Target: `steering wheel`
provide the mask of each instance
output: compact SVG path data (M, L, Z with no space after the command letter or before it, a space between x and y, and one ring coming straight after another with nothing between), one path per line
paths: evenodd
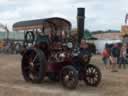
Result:
M33 32L34 31L27 31L24 38L24 44L26 47L29 43L32 44L33 44L34 40L35 40L35 36Z

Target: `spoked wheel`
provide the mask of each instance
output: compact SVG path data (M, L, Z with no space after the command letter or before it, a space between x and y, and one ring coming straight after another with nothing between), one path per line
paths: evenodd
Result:
M33 31L27 31L25 35L25 39L26 43L33 43L35 39L35 35L34 35Z
M92 86L98 86L101 80L101 73L98 67L95 66L91 64L87 65L85 69L85 74L84 72L85 76L84 74L84 80L87 85Z
M74 67L70 66L65 66L62 70L61 74L60 75L60 80L63 86L70 89L75 89L78 83L78 73L76 69Z
M23 54L22 63L22 67L21 65L22 69L22 72L23 76L26 81L30 81L36 83L41 83L42 79L43 80L46 70L46 60L44 55L42 51L38 49L29 49L29 51L28 49L24 55Z
M35 38L34 32L32 31L27 31L25 35L24 46L27 47L29 43L30 44L33 45Z

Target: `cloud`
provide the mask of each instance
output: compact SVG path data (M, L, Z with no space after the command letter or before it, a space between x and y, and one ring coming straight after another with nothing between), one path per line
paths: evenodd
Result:
M86 0L0 0L0 4L1 8L0 11L1 13L0 18L0 22L4 23L2 24L6 24L11 28L13 24L13 23L18 22L16 21L35 19L40 18L45 18L54 16L61 17L68 19L72 23L73 27L75 27L77 26L76 21L77 8L80 7L85 7L86 9L86 13L85 28L89 29L90 30L99 30L116 29L120 30L120 27L124 22L125 15L128 10L127 4L128 2L127 0Z

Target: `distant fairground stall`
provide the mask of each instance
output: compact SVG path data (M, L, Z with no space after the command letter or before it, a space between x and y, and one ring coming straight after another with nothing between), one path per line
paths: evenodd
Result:
M128 44L128 25L123 25L121 28L121 35L123 39L123 43L124 43Z
M125 23L126 24L122 25L121 30L121 35L123 39L123 43L126 44L128 44L128 24L127 23L128 19L128 15L127 13L125 19Z

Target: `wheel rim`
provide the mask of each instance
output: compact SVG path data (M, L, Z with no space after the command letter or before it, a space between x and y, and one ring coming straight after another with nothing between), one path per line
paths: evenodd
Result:
M98 69L93 66L91 66L87 68L86 71L85 80L87 83L88 84L93 86L94 85L98 84L98 83L100 80L99 76L100 77L99 71L97 70Z

